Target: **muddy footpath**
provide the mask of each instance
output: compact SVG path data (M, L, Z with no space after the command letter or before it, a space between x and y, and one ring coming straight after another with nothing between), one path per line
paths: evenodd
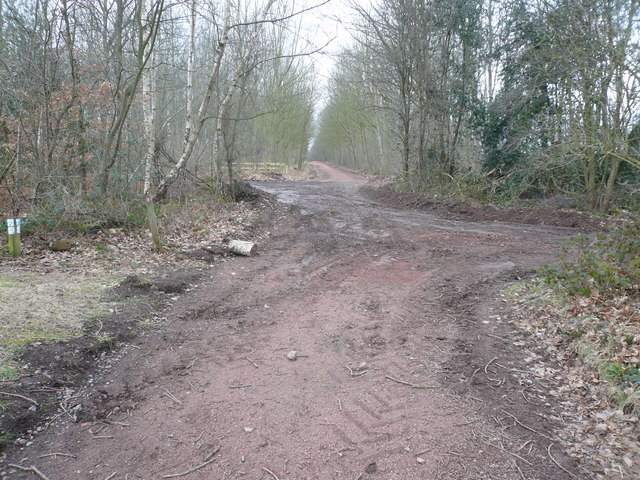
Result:
M546 364L526 335L508 322L498 292L511 282L528 276L560 255L558 245L578 231L571 227L450 218L446 214L411 210L362 193L367 179L355 173L316 163L314 181L257 183L253 185L267 194L264 227L270 231L255 257L239 257L213 264L194 289L186 289L165 312L163 327L128 342L64 402L66 410L26 444L13 448L0 466L2 478L66 480L237 479L271 480L558 479L592 478L593 472L566 456L562 428L574 416L569 405L549 396L554 380L536 374L530 359L536 357L536 368L558 369L558 365Z

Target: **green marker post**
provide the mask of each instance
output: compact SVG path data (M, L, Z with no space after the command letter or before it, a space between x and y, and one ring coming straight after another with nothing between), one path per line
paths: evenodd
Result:
M21 254L21 236L20 229L21 219L7 219L7 230L8 236L9 252L12 257L19 257Z

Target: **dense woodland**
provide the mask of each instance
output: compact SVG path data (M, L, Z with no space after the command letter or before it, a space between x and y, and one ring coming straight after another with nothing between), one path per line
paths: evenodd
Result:
M331 82L329 100L320 115L319 130L312 151L313 158L383 173L402 172L411 185L419 187L447 184L463 185L489 196L533 198L562 195L579 199L587 208L608 210L619 193L630 197L637 192L640 157L640 4L638 0L463 0L455 1L423 0L381 0L366 8L354 4L354 45L342 54Z
M252 3L239 0L0 0L0 198L5 215L43 214L94 217L112 209L115 217L131 214L128 205L144 205L143 198L164 201L182 198L195 186L233 197L233 178L240 163L280 162L299 169L310 158L386 174L396 173L414 187L455 184L492 196L533 198L560 195L581 199L588 208L608 210L619 195L633 196L638 187L640 160L640 0L377 0L367 5L352 2L348 19L353 42L339 56L325 92L319 92L312 54L322 49L303 28L304 19L314 7L281 0Z
M114 208L116 216L125 213L121 206L150 197L157 201L181 197L193 184L223 193L235 164L243 162L281 162L300 167L307 151L311 132L314 97L312 67L307 55L318 49L300 33L304 7L272 0L256 5L252 2L193 0L170 2L163 0L0 0L0 169L4 210L15 214L51 211L83 216Z

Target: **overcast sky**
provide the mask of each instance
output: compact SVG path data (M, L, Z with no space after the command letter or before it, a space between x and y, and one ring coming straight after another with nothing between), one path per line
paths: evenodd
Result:
M318 47L324 45L331 40L330 44L320 53L312 56L317 76L316 84L323 95L326 84L335 62L335 56L341 49L349 45L351 41L351 37L347 27L351 13L346 0L330 0L328 3L309 12L305 16L303 23L309 39ZM322 0L306 0L305 8L322 3Z

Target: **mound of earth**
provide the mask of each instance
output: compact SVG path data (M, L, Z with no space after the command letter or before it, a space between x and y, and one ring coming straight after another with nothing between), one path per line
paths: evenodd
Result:
M59 396L68 415L77 416L80 412L72 401L76 388L90 376L109 352L121 345L137 338L145 327L142 323L168 306L169 296L182 293L199 278L194 272L178 271L168 275L162 275L148 280L132 274L107 294L110 298L118 303L118 307L108 317L87 321L83 327L83 335L72 340L49 342L35 342L25 349L19 359L26 369L32 372L4 386L1 399L5 407L0 413L0 448L13 443L13 435L28 433L39 423L38 429L43 429L43 423L58 411ZM20 445L26 444L24 438L17 438Z
M394 190L391 185L387 184L380 186L370 184L361 188L361 193L369 199L383 205L394 207L410 207L418 210L429 211L459 220L511 222L525 224L558 226L575 228L584 231L598 230L601 226L600 220L595 216L585 212L566 209L519 207L497 207L493 205L483 205L464 202L445 201L423 193L401 193Z

